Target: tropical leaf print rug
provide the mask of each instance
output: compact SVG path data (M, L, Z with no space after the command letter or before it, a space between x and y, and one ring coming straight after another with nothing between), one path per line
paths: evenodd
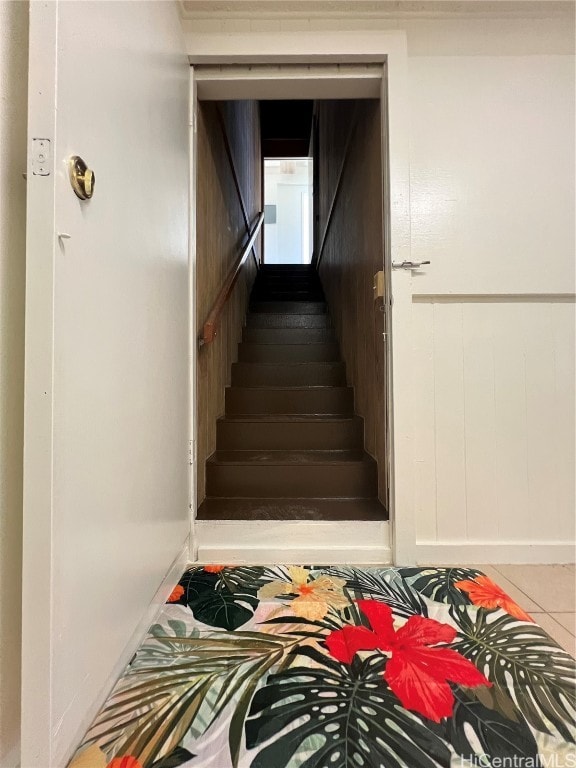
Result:
M574 660L492 581L478 571L467 569L374 568L298 566L246 567L203 566L188 569L87 734L72 763L75 768L434 768L438 766L517 766L521 768L576 766L575 727L576 697Z

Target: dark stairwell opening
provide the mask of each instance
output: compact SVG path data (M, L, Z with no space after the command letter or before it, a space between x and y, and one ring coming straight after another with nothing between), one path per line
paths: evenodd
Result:
M272 244L272 228L265 224L258 269L251 263L249 276L243 280L233 319L240 320L235 336L232 321L227 324L225 352L201 350L200 355L216 357L220 375L211 382L209 366L199 364L198 409L203 412L203 397L217 399L211 383L226 383L221 403L208 411L219 411L212 437L205 424L205 474L198 482L198 519L307 520L387 520L386 381L383 302L374 300L372 280L383 264L382 177L380 111L378 100L259 103L259 121L254 124L255 102L243 102L209 107L238 118L239 103L250 116L252 140L230 140L229 156L249 145L254 150L254 133L258 134L259 173L244 168L245 184L257 182L261 208L265 203L266 160L272 164L271 179L282 170L289 176L281 195L275 189L275 210L266 207L267 224L278 224L280 201L291 200L292 213L300 211L301 220L291 222L298 235L282 257L282 237ZM312 201L306 199L294 171L301 173L305 161L313 178ZM219 148L212 146L212 167L203 170L227 175L226 163L213 162ZM314 224L308 254L302 230L305 217ZM298 239L303 245L298 257L293 255ZM214 137L205 137L208 144L218 143ZM199 239L204 230L199 216ZM257 196L251 189L252 209Z

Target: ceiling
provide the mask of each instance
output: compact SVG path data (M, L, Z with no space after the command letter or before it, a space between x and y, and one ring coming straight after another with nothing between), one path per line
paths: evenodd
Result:
M260 118L263 156L267 158L307 157L309 153L310 138L312 126L313 100L267 100L260 102Z
M179 0L182 19L204 18L275 17L333 17L368 18L372 17L389 18L457 18L474 16L487 17L521 17L525 18L565 14L575 4L570 0L346 0L272 0Z

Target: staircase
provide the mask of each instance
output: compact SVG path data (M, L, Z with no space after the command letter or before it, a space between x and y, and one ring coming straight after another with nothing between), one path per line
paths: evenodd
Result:
M206 463L206 498L199 508L197 517L201 520L387 520L388 514L378 499L376 462L363 449L363 420L354 414L353 389L346 385L346 373L330 321L320 281L314 268L303 265L268 265L261 268L251 293L250 308L237 360L232 366L231 386L226 389L226 414L217 422L217 450Z

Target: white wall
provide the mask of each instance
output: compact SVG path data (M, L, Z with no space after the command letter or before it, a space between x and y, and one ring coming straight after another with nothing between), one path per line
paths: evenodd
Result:
M28 3L2 0L0 4L0 160L0 768L14 768L19 761L20 695L22 479L24 338L25 227L26 205L26 182L22 176L26 169L26 139L28 24Z
M258 3L258 16L235 14L193 17L195 2L186 4L191 15L185 26L190 51L225 45L224 32L232 47L259 50L258 38L276 33L299 36L304 32L406 30L409 54L411 239L412 259L431 259L432 265L414 276L415 487L417 559L462 562L550 561L574 559L574 520L574 6L536 2L509 4L473 2L451 9L433 2L403 15L402 4L379 14L362 2L325 16L321 11L266 12L272 4Z
M551 51L545 54L416 57L410 63L413 110L411 149L412 258L432 260L432 266L415 279L414 327L417 398L416 406L417 526L422 558L458 559L458 542L465 543L470 558L500 561L573 557L575 495L574 470L574 58Z
M175 2L88 2L31 3L30 135L51 138L54 161L49 177L28 173L24 499L24 546L22 763L25 768L62 768L133 649L136 632L150 622L149 607L164 599L180 574L156 594L175 559L184 551L189 528L188 402L189 376L188 321L189 71ZM96 174L94 198L83 203L75 197L68 179L68 157L80 153Z

